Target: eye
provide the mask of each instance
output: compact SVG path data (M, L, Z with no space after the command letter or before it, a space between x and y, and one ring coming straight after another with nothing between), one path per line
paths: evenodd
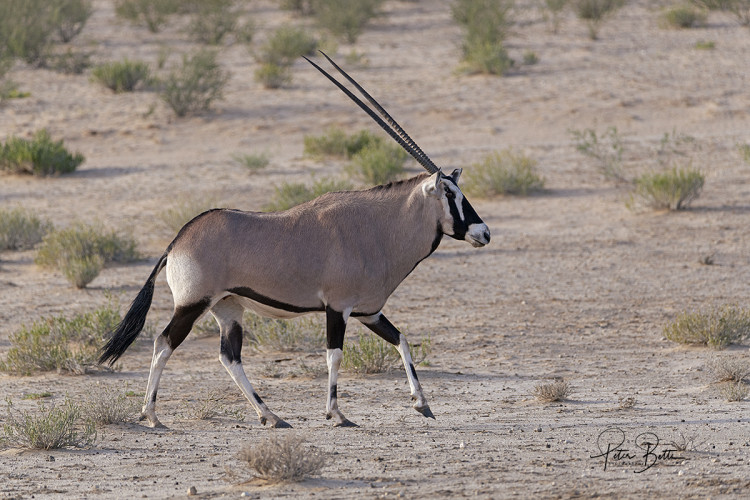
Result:
M450 189L446 187L445 190L446 197L449 199L454 199L455 197L455 193L453 193Z

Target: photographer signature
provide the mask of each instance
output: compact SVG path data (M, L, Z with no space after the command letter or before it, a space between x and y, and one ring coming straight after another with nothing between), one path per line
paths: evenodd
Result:
M679 450L666 447L664 444L659 450L660 440L654 432L644 432L636 436L634 443L638 450L625 448L626 435L624 431L617 427L610 427L601 432L597 439L597 446L599 454L589 456L592 458L603 458L605 472L610 463L625 462L636 464L641 468L633 472L641 474L661 461L683 459L674 455Z

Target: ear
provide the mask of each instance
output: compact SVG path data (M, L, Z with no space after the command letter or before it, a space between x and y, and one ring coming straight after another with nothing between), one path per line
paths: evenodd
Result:
M458 181L460 176L462 172L462 168L457 168L459 169L456 169L452 172L451 177L453 181L454 184L458 185Z
M434 183L432 180L423 184L423 191L427 196L440 197L442 192L442 181L441 177L443 172L439 171L432 175L435 177Z

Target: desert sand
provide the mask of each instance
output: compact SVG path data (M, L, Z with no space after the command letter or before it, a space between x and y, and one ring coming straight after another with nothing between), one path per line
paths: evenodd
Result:
M339 381L339 407L359 428L334 428L324 419L326 379L264 378L262 366L273 359L287 373L300 361L297 355L243 352L247 374L270 408L294 427L290 431L264 428L218 361L218 338L190 336L172 357L162 378L156 412L168 429L152 429L138 423L106 426L93 447L42 452L7 449L0 454L0 492L4 498L168 498L185 496L192 485L200 498L438 498L741 497L750 485L750 430L747 401L727 403L706 371L706 364L717 355L748 359L745 345L721 351L676 345L663 337L662 328L680 312L725 303L745 305L750 295L750 215L748 169L736 146L750 141L750 32L729 16L714 12L703 29L661 29L655 2L632 0L601 28L599 41L589 40L585 26L569 12L556 35L537 9L524 9L506 44L514 60L533 50L540 62L498 77L459 73L461 34L444 0L391 1L353 47L340 43L334 55L340 62L354 49L365 61L346 68L385 106L437 164L446 169L469 165L488 153L510 147L536 159L547 189L540 195L471 201L492 230L492 243L481 250L448 238L393 294L384 312L414 338L431 337L430 365L417 368L436 420L427 420L411 408L404 371L363 377L344 372ZM11 100L0 109L0 137L26 136L44 127L87 160L75 173L55 178L0 176L0 207L23 206L63 227L75 221L96 221L133 234L145 259L132 265L109 267L83 291L72 288L61 274L36 268L31 251L0 254L0 356L9 350L9 335L41 317L87 311L104 303L110 290L126 305L134 297L174 234L160 225L158 215L183 200L210 200L216 205L259 211L280 183L344 175L341 162L303 158L303 137L331 126L376 129L369 119L303 60L294 65L291 86L267 91L252 79L257 63L242 43L221 49L220 61L232 74L224 98L209 112L180 120L150 91L116 94L82 76L17 66L11 76L31 97ZM626 167L635 173L653 165L662 136L673 131L696 139L686 158L707 175L704 192L687 210L676 212L631 211L626 207L627 191L602 176L593 161L577 152L569 130L615 126L624 141ZM95 12L73 47L93 52L93 63L130 57L155 64L162 46L174 50L167 66L194 47L176 25L155 35L117 19L111 1L95 1ZM241 448L283 431L297 433L332 456L320 476L296 484L268 485L253 478L236 457ZM0 375L0 393L24 409L36 403L20 400L25 393L50 391L56 400L83 398L95 385L144 391L151 357L148 348L133 348L122 358L119 372L84 376L45 374L23 377ZM257 26L254 48L284 21L302 22L268 0L247 6ZM208 420L190 420L189 407L217 390L229 409L246 413L244 421L224 415ZM162 273L148 322L159 332L169 319L173 302ZM573 388L567 401L542 404L533 395L534 386L560 378ZM272 160L263 172L252 175L231 160L234 153L264 153ZM632 457L601 457L616 427ZM305 363L325 365L324 351L304 357ZM659 438L657 450L642 448L644 438ZM694 49L697 41L715 41L715 50ZM710 254L713 266L699 262Z

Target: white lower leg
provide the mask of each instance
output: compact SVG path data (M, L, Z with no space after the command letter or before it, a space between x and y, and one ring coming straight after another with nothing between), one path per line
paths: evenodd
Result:
M162 426L157 417L155 411L155 404L160 378L164 368L173 351L168 345L166 339L163 335L159 335L154 342L154 349L146 392L144 400L144 405L141 412L142 418L146 418L152 427L158 427Z
M228 372L233 380L253 407L258 415L260 422L265 426L267 422L272 427L289 427L289 425L269 410L266 405L258 395L247 377L241 363L235 362L230 362L225 356L221 356L220 360L222 364Z
M337 385L338 373L343 356L343 349L327 349L327 365L329 373L328 382L328 392L326 408L326 418L335 420L335 425L349 425L351 424L343 415L338 408L337 399Z
M413 407L421 412L423 408L428 408L428 406L420 384L417 377L412 358L411 357L408 342L405 336L401 333L399 344L397 348L401 356L404 366L410 388L411 397L415 401Z

